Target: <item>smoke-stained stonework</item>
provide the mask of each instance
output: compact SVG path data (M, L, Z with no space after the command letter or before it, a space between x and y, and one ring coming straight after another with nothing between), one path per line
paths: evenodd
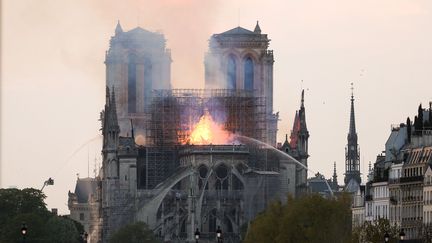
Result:
M143 124L146 120L145 112L149 107L151 103L151 94L154 89L171 89L171 53L169 49L166 49L166 41L164 36L160 33L148 31L140 27L135 28L129 31L123 31L119 21L115 30L115 35L111 37L109 50L106 53L105 61L106 69L106 84L111 90L113 87L117 97L117 104L118 120L122 132L130 132L130 120L135 121L137 131L143 131Z
M98 180L99 204L94 217L99 217L102 227L89 227L95 230L90 233L92 242L107 242L111 234L125 224L141 221L147 223L160 239L167 242L178 242L193 241L195 229L199 229L203 240L213 240L219 226L223 231L224 239L234 242L240 242L240 230L273 200L285 200L288 194L294 195L305 192L306 174L304 170L266 146L251 141L261 141L276 147L276 138L278 114L273 113L273 52L268 49L269 40L257 24L253 32L240 27L212 36L206 61L206 89L171 89L169 74L171 59L163 35L137 28L125 33L118 23L106 57L107 77L106 105L101 115L103 142L103 164ZM278 147L307 165L307 146L308 140L302 93L302 104L298 116L299 129L294 129L291 138L291 144Z

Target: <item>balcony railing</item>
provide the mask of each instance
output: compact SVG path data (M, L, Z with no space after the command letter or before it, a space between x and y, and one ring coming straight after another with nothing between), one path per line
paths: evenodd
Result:
M389 181L389 184L396 184L400 183L400 178L396 178L398 179L389 179L388 183Z
M423 176L414 176L410 177L404 177L400 178L400 183L415 182L422 182L424 178Z
M397 201L396 197L392 197L394 196L390 197L390 203L394 205L397 205L398 203L398 199Z

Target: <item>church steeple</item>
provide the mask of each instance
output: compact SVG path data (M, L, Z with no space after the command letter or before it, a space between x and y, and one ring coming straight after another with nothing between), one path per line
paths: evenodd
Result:
M293 131L291 137L291 144L296 147L292 147L294 151L295 149L297 154L296 159L301 162L304 166L308 167L308 162L307 160L309 156L308 151L308 143L309 133L307 129L306 120L305 108L304 103L304 90L302 90L301 95L301 101L300 108L296 114ZM306 169L296 166L296 195L301 195L306 193L307 181L307 173Z
M349 140L351 136L351 139L357 141L357 135L356 130L355 119L354 104L353 83L351 83L351 91L352 89L351 98L351 105L350 118L350 122L348 138Z
M353 83L351 83L351 102L350 119L349 130L347 138L348 142L345 151L346 156L345 169L345 177L344 181L346 186L350 181L351 179L355 179L359 186L361 182L360 171L360 157L358 145L358 139L356 130L354 104Z
M304 102L304 90L302 90L301 97L301 104L299 112L300 124L300 133L304 133L303 134L308 137L306 139L309 137L309 133L307 129L306 118Z

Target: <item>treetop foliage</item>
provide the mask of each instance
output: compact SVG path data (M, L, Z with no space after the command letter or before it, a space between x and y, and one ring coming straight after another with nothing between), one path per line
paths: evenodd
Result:
M299 242L306 243L330 242L337 243L344 243L351 242L351 200L349 195L342 194L335 199L327 199L317 194L312 194L297 199L289 198L286 204L282 204L278 202L271 204L266 211L259 215L251 224L246 235L245 243L267 242L282 243L295 243Z
M27 229L26 242L62 242L69 243L79 242L79 234L76 226L76 222L68 218L55 215L48 211L44 200L46 197L42 191L32 188L20 189L0 189L0 242L21 242L22 238L21 229L24 223Z
M122 243L126 242L131 243L158 243L161 241L158 241L152 231L148 228L147 224L146 224L142 222L135 222L137 223L129 224L121 228L111 236L110 241L110 243Z

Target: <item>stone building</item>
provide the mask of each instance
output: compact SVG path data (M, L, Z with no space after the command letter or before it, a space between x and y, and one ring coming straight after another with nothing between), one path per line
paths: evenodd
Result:
M90 178L77 178L77 180L74 192L69 191L68 196L68 207L70 211L69 217L74 220L82 224L86 233L88 233L89 238L89 242L96 242L100 238L101 222L102 224L101 218L99 213L100 193L98 189L98 183L101 181L97 178Z
M352 211L352 224L353 228L361 226L365 221L365 216L366 218L365 211L365 187L363 184L361 187L360 185L360 190L357 190L353 196Z
M225 89L246 90L250 91L255 90L259 96L265 97L267 120L267 135L266 142L276 147L276 141L278 113L273 113L273 66L274 60L273 51L268 49L270 40L266 34L262 34L258 21L253 32L241 27L237 27L219 34L214 34L210 39L209 46L209 50L205 57L205 87L208 89Z
M171 55L170 50L165 47L166 40L162 33L148 31L140 27L127 31L123 31L119 21L116 27L114 36L111 37L110 46L105 56L106 74L106 85L116 93L117 97L117 106L118 120L122 132L130 131L130 119L136 124L135 130L142 130L146 119L145 110L149 108L153 89L171 89Z
M280 151L275 148L278 114L273 112L273 52L268 50L269 40L257 24L253 32L240 27L212 36L205 61L206 67L205 89L171 89L169 78L169 67L171 60L162 35L138 28L124 32L118 23L106 57L107 87L105 107L101 115L103 142L103 161L98 190L102 193L99 204L102 226L100 241L106 242L115 231L125 224L141 221L147 223L160 239L166 242L184 242L193 240L194 232L198 228L203 239L213 240L217 227L221 228L227 241L240 242L240 230L273 200L281 199L289 193L294 195L307 191L306 170L287 157L280 156ZM304 101L304 93L302 92L301 102L289 145L289 154L307 166L309 133L306 124Z
M392 225L396 225L406 233L406 240L432 239L432 231L430 227L431 215L430 201L432 188L430 186L432 158L432 104L430 104L429 109L423 109L420 105L413 124L408 117L406 124L402 123L396 126L394 124L391 129L391 133L385 145L385 153L378 156L373 169L373 175L366 184L365 209L365 221L372 221L382 218L388 219ZM353 213L358 209L353 206Z
M280 149L299 161L302 165L294 164L295 168L295 186L290 189L295 188L295 193L294 195L299 196L307 192L307 169L304 168L308 166L307 160L309 156L308 151L308 146L309 132L307 128L306 115L304 103L304 90L302 90L301 96L301 100L300 109L296 111L295 118L293 124L293 128L291 131L290 140L288 143L288 137L286 134L286 139L284 143L280 148ZM286 163L285 167L287 171L291 171L294 169L290 163Z
M424 200L423 209L423 228L424 238L432 239L432 169L431 165L429 165L424 175L423 194L423 202Z

